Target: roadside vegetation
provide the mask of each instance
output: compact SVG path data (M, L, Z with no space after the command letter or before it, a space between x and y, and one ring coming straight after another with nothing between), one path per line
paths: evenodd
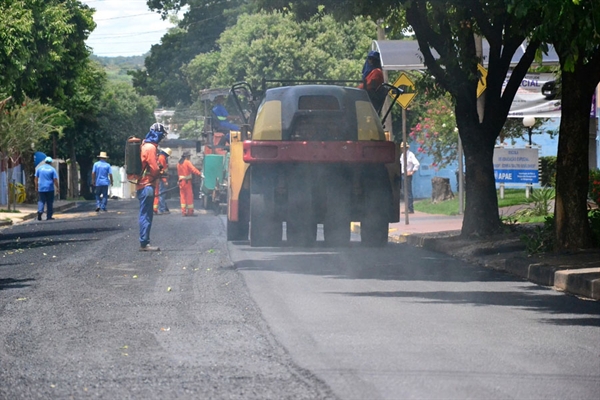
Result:
M544 209L549 210L550 201L554 198L554 189L548 188L535 188L532 192L529 198L527 198L525 189L504 189L504 198L500 198L500 191L497 190L499 208L522 205L527 207L523 209L531 212L521 214L522 222L543 222L544 218L548 213L543 212ZM426 199L415 201L414 205L416 210L425 213L443 215L459 215L459 210L458 195L453 198L444 202L432 203L430 199Z

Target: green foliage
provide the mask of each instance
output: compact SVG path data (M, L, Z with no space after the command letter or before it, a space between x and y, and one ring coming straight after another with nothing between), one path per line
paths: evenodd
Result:
M529 130L523 124L523 119L519 118L507 118L505 123L500 133L499 140L500 143L504 143L508 138L511 142L511 146L516 144L515 139L520 139L528 143L529 136L528 138ZM548 134L552 138L558 133L552 130L540 131L540 128L551 119L545 118L536 118L534 126L532 128L532 144L535 145L535 134L540 134L544 133Z
M531 200L530 205L526 208L517 212L515 217L521 221L524 217L534 217L545 216L549 215L550 211L550 207L555 196L555 191L550 188L543 187L543 188L536 189L532 190L531 195Z
M588 215L592 232L594 245L596 247L600 247L600 209L594 209L589 212Z
M45 105L38 100L27 99L21 104L11 104L7 103L4 107L0 107L0 148L7 156L16 156L24 153L28 151L40 141L47 138L53 133L61 134L63 128L63 124L66 120L63 112L51 106Z
M111 163L115 165L122 165L124 161L125 141L130 136L144 137L155 118L153 113L156 106L155 100L149 96L141 96L128 84L108 82L101 97L97 116L98 127L91 152L94 156L101 151L109 151Z
M0 91L11 94L19 103L24 97L37 98L45 102L50 101L60 107L60 102L74 94L73 78L77 75L89 54L85 41L95 26L90 8L80 2L53 0L41 1L33 0L1 2L0 13L2 17L0 24Z
M419 145L417 149L417 153L424 153L434 157L432 165L435 168L443 168L457 160L458 136L458 130L456 127L456 121L450 100L445 97L438 99L425 102L424 107L419 107L423 113L418 116L416 123L411 129L409 135L411 139Z
M555 245L554 231L555 227L555 223L554 216L547 216L542 226L536 226L533 233L521 235L520 239L525 244L527 253L532 255L552 251Z
M198 55L183 70L194 93L207 88L227 87L237 81L246 81L255 87L259 86L263 78L274 79L332 79L345 80L352 79L361 80L360 75L366 52L375 36L376 28L374 22L363 18L357 18L345 24L337 22L329 15L318 15L305 22L297 22L291 13L263 13L240 16L236 25L226 30L217 41L221 51L208 52Z
M589 188L588 194L589 198L593 200L596 204L600 206L600 169L589 170L589 178L588 182Z
M540 176L540 184L545 187L555 187L556 179L556 156L543 156L539 158L541 171Z
M193 100L193 96L182 70L196 55L217 50L216 41L226 28L235 25L238 15L249 10L248 2L241 0L218 0L210 2L199 0L148 0L147 4L152 10L160 11L165 19L169 11L178 10L183 6L188 5L183 18L178 24L178 28L172 29L162 38L161 43L152 46L150 54L145 61L145 70L129 71L132 76L134 86L141 94L157 96L162 107L173 107L180 104L189 105Z

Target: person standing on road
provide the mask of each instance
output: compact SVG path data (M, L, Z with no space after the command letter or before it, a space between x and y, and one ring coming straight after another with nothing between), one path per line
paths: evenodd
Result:
M366 90L376 111L380 112L383 107L384 101L385 101L386 91L382 90L381 86L384 82L384 77L381 64L380 53L376 51L369 51L369 52L364 64L362 74L363 83L358 86L358 88Z
M96 207L95 211L98 212L101 210L105 212L107 211L107 206L109 185L113 186L113 178L111 166L107 161L108 156L106 152L100 152L100 155L97 156L99 160L93 165L92 174L92 184L95 188L94 190L96 201Z
M403 141L400 146L402 151L400 158L402 173L403 178L406 177L403 187L407 191L408 199L407 205L408 213L414 213L413 197L412 186L412 179L413 175L419 168L420 164L413 152L410 151L408 147ZM404 174L404 161L406 155L406 164L407 162L406 174Z
M35 173L35 179L34 179L36 191L38 192L38 203L37 220L41 221L45 206L47 206L47 216L46 220L54 220L53 215L53 205L55 193L55 188L58 195L59 189L58 174L55 168L51 165L54 160L50 157L46 157L45 163L38 168Z
M161 172L160 178L157 186L155 192L154 204L153 205L154 213L158 215L169 214L171 213L166 203L166 191L168 187L168 179L169 175L168 170L168 159L173 151L169 148L162 148L164 149L159 149L158 162L159 169Z
M183 153L177 165L178 177L180 192L180 200L182 216L195 216L194 211L194 200L192 184L192 179L193 175L201 175L201 172L191 163L190 159L191 153L187 150L183 152Z
M160 251L159 247L149 245L150 241L150 235L153 218L153 208L155 188L160 176L160 170L158 166L157 148L159 143L167 133L165 128L161 123L156 123L151 126L141 146L141 159L142 175L136 185L136 192L140 207L139 213L140 251Z

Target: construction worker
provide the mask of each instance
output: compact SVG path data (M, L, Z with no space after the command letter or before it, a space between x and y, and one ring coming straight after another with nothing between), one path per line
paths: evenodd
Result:
M362 74L363 82L357 87L366 90L376 111L380 112L383 107L386 95L386 91L381 86L384 82L384 78L381 63L380 53L376 51L369 51L369 52L364 64Z
M136 185L137 197L140 204L139 218L140 244L140 251L160 251L159 247L149 245L150 241L150 234L153 217L153 208L155 188L158 182L161 172L158 166L157 148L159 143L167 133L165 127L159 123L155 123L150 128L141 146L141 159L142 175Z
M192 179L193 175L201 176L201 172L198 169L194 167L190 160L191 152L187 150L182 153L182 155L177 166L179 187L180 189L180 199L182 216L195 216L194 211L194 205L193 203L194 199L192 185Z
M50 156L45 158L45 163L38 168L35 173L35 179L34 179L36 191L38 192L38 205L37 220L41 222L45 204L47 207L47 220L54 220L53 215L53 205L55 194L55 188L58 195L59 188L58 173L52 165L53 160Z
M220 146L230 142L230 131L240 131L240 127L234 123L228 122L235 119L235 117L231 116L228 112L224 105L225 97L222 95L220 95L215 98L215 106L211 109L217 118L218 126L218 130L224 134L224 135L219 144Z
M92 184L94 187L94 191L96 202L96 212L102 211L106 212L107 208L109 185L113 186L113 178L111 165L107 161L108 157L106 152L101 152L97 157L99 160L93 165L92 174Z
M153 208L155 214L159 215L170 214L170 211L166 203L166 191L168 187L168 159L173 151L169 148L163 148L159 150L158 161L158 165L161 172L160 178L157 186L156 187Z

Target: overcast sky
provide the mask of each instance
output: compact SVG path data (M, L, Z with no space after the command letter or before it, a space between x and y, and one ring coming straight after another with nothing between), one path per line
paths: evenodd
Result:
M149 11L145 0L80 0L84 3L95 9L94 19L97 25L87 41L87 45L91 47L95 55L112 57L142 55L149 51L152 45L160 43L161 38L172 25L167 21L161 20L160 15Z

